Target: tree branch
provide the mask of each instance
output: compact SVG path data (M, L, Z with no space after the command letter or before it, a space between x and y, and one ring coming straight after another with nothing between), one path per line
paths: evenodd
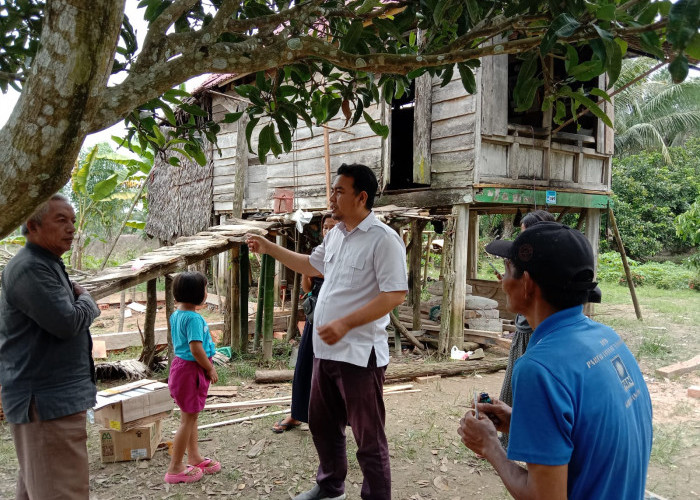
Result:
M156 62L161 56L162 49L165 47L166 35L167 30L183 15L193 8L193 7L199 0L176 0L163 11L155 20L150 23L140 54L132 68L132 71L138 72Z
M0 72L0 79L8 81L15 81L24 82L26 81L26 77L20 74L16 73L12 73L1 71Z

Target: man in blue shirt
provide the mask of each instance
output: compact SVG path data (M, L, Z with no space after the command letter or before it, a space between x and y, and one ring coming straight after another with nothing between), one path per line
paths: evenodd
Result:
M510 310L524 314L534 331L526 352L515 364L513 379L513 409L499 401L477 405L478 416L469 411L460 422L459 433L465 445L489 460L514 498L579 499L643 499L646 477L652 442L652 413L650 397L638 365L626 345L613 330L584 316L583 305L596 290L594 256L589 243L579 231L554 222L540 222L522 233L513 242L497 240L486 246L487 252L505 258L506 272L502 283ZM511 432L507 455L497 438L497 430ZM527 469L520 467L515 461L527 462Z

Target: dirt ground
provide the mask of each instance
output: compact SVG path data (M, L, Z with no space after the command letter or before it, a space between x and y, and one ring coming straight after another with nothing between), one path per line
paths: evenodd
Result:
M106 464L100 463L97 425L89 426L90 481L91 498L102 500L212 498L231 498L283 500L313 486L317 461L309 430L298 428L282 434L273 434L269 428L279 416L272 416L200 432L201 448L205 455L214 457L223 463L223 472L191 485L165 485L162 479L169 461L166 450L158 450L152 460ZM426 384L414 384L421 392L386 396L387 418L386 426L390 445L392 468L393 499L405 500L506 499L510 497L490 465L479 459L462 445L456 432L458 421L469 406L474 389L498 395L504 372L445 378ZM687 398L687 386L700 384L698 371L670 381L654 379L652 368L642 361L654 406L655 446L648 477L648 489L668 500L700 498L700 400ZM0 429L0 498L13 498L16 463L9 430L4 424ZM217 398L209 400L219 402L256 399L291 394L291 384L258 385L248 381L239 387L239 395L234 399ZM362 477L354 455L356 447L350 434L348 440L349 475L347 481L348 499L358 499ZM209 423L239 417L230 411L201 414L201 423ZM178 422L177 414L164 421L164 440L169 439ZM697 338L698 328L676 327L682 334ZM248 455L254 447L263 446L261 453L250 459ZM413 356L407 355L391 362L406 362ZM282 409L277 406L257 411L261 413ZM503 352L487 352L488 356L503 355Z

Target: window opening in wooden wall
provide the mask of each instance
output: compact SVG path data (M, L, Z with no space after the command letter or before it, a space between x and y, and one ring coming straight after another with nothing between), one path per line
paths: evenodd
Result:
M509 135L517 130L519 135L528 135L528 131L536 137L543 138L558 126L552 119L552 111L542 112L542 105L544 94L544 87L538 88L531 107L524 111L516 111L516 105L512 96L523 61L515 55L508 55L508 113ZM595 141L599 120L590 112L578 118L578 123L572 121L551 139L556 142L576 142L580 139L588 147L595 148ZM549 57L547 61L553 81L561 81L566 78L565 61L563 57ZM597 76L586 82L575 81L567 82L572 89L583 87L586 92L599 85L599 77ZM583 47L578 50L580 60L589 60L591 51L590 47ZM567 102L565 107L566 115L563 121L568 121L572 116L571 105ZM542 64L539 60L537 72L538 77L542 77Z
M416 188L425 186L413 182L413 155L415 104L415 86L412 81L410 88L400 99L394 99L391 106L391 138L390 181L387 185L387 190L392 190Z

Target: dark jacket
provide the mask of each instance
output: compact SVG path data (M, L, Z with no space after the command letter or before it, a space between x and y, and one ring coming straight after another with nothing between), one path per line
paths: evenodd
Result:
M54 419L83 411L94 406L96 391L89 325L101 313L95 302L87 292L76 298L61 259L36 244L28 243L10 261L3 272L0 299L0 379L3 410L9 422L17 424L29 422L28 412L30 401L34 398L40 420Z

